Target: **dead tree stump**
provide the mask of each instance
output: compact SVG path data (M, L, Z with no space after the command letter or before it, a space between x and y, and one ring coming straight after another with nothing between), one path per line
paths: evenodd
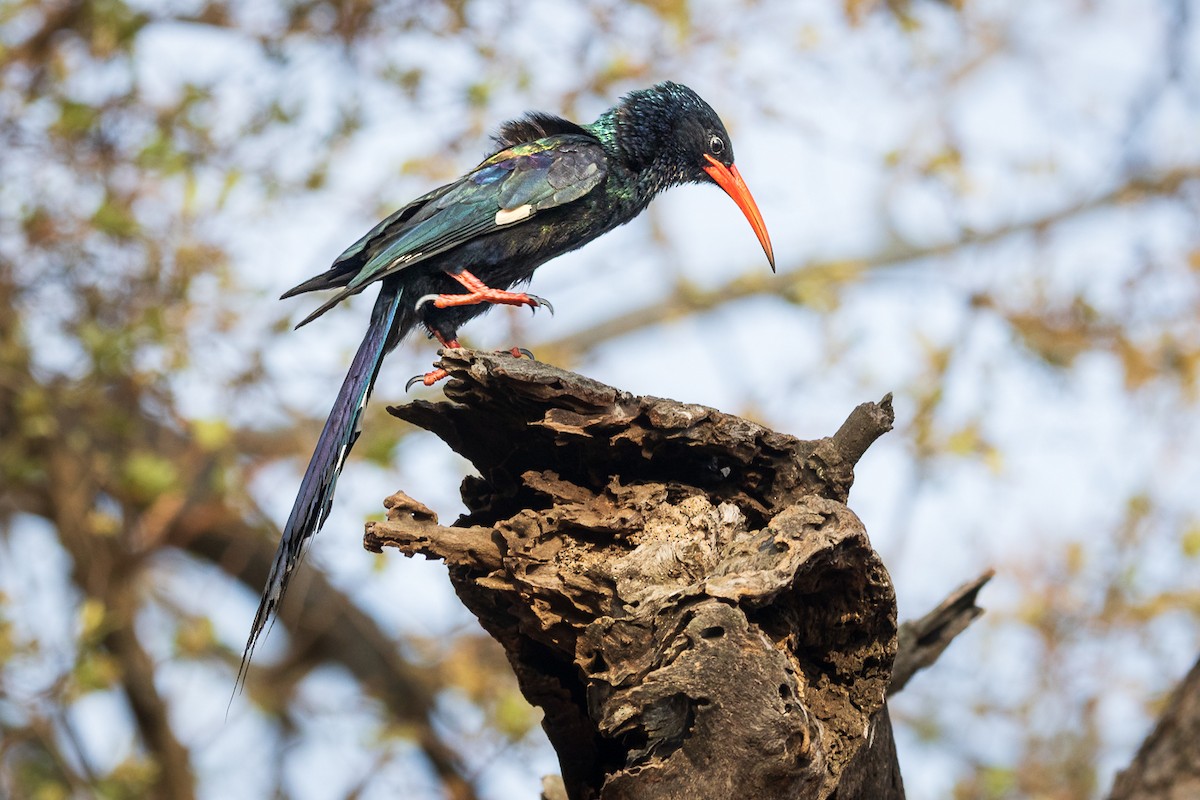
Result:
M451 373L442 403L419 401L389 410L396 416L434 432L479 469L461 488L469 513L447 528L427 508L401 493L388 499L389 520L367 525L366 547L388 546L445 560L458 596L505 649L527 699L545 711L544 727L559 755L566 796L574 800L752 798L903 798L884 702L898 645L894 588L859 519L845 506L856 463L873 441L892 427L891 397L857 407L834 436L805 442L703 406L630 394L539 362L447 349L440 364Z

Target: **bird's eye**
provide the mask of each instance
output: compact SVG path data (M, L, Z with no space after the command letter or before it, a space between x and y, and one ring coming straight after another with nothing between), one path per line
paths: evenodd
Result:
M719 155L725 150L725 144L722 138L715 135L711 137L709 145L711 152L715 155Z

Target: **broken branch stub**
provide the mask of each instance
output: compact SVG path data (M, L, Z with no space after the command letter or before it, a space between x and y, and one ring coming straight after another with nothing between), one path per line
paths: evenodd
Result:
M444 403L417 402L388 411L437 434L480 471L462 485L468 512L451 527L441 527L433 513L403 494L390 497L388 521L368 524L365 546L377 551L384 545L445 560L457 594L505 649L527 699L545 710L544 727L560 758L566 794L573 800L742 797L823 798L834 792L884 701L897 645L895 599L889 577L857 517L845 505L857 459L892 424L890 398L857 407L834 437L805 442L703 406L633 395L541 363L461 350L445 350L440 364L451 373Z

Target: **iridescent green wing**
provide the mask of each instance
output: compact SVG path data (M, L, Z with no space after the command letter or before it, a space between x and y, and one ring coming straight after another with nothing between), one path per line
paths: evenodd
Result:
M542 212L577 200L594 190L607 176L606 156L599 143L588 135L558 134L508 148L492 156L454 183L441 188L390 216L338 257L331 269L345 274L348 265L362 263L349 280L337 283L344 288L300 324L304 324L369 284L497 230L523 224Z

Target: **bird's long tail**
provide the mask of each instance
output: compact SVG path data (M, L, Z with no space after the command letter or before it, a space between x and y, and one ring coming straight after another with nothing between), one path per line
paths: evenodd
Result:
M369 328L355 356L316 445L280 541L244 651L235 687L235 694L244 682L258 638L278 608L307 542L321 527L329 514L336 484L348 454L359 435L361 418L384 356L414 324L415 315L401 309L403 293L399 285L385 280L373 309Z

